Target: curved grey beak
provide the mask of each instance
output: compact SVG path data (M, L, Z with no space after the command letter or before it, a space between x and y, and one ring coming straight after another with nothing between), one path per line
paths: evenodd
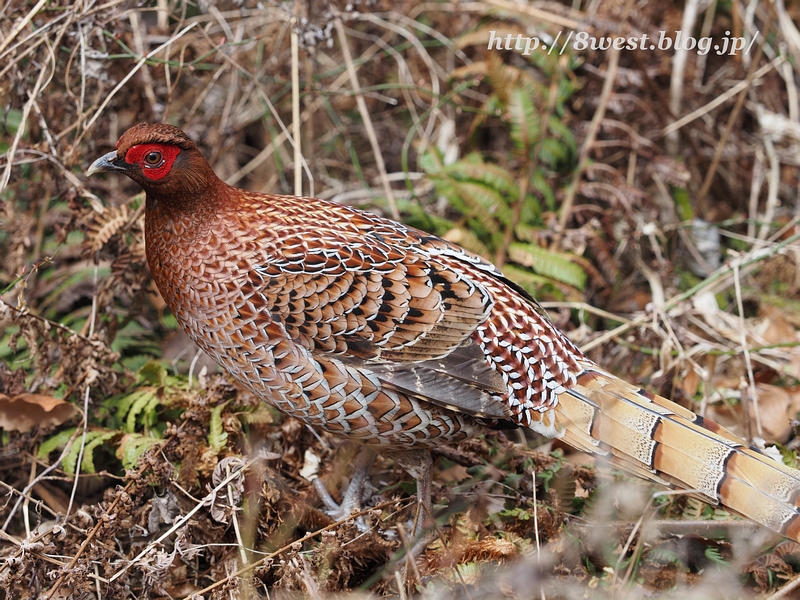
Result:
M110 152L93 162L86 172L86 176L90 176L98 172L123 172L127 170L127 164L122 158L118 157L116 150Z

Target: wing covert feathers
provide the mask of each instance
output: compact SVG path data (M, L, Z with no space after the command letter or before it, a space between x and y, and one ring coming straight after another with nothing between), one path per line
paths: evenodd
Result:
M563 440L577 448L610 457L613 463L633 474L664 484L671 484L690 491L712 504L719 504L795 540L800 540L800 515L798 493L800 489L800 472L786 466L753 448L727 430L661 397L646 392L590 365L577 379L577 385L561 395L555 409L557 422L563 429Z

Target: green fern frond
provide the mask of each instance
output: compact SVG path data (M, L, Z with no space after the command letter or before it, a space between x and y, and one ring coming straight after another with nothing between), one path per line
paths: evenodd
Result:
M135 468L138 460L148 449L154 445L161 443L161 440L140 434L136 433L131 433L124 436L117 449L116 455L121 461L125 469L131 469Z
M587 276L583 269L578 265L570 260L567 255L550 251L532 244L514 243L509 246L508 255L513 262L530 268L540 274L570 285L580 290L585 288Z
M513 89L510 95L507 110L511 137L517 154L522 157L528 157L532 149L538 142L541 136L541 120L538 111L531 98L524 88L518 87Z

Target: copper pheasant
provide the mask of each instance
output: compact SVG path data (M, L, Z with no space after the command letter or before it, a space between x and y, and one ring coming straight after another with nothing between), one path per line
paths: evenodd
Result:
M589 452L608 456L618 465L644 478L688 489L712 504L718 503L795 540L800 540L800 473L773 460L717 424L605 372L585 356L538 311L534 300L486 260L442 239L382 217L320 199L253 193L231 187L218 178L189 137L174 126L141 124L126 131L113 150L93 163L86 174L110 170L127 175L146 190L146 258L161 294L183 328L195 342L249 390L283 412L310 425L393 455L418 481L418 500L430 502L430 448L465 439L486 428L527 427Z

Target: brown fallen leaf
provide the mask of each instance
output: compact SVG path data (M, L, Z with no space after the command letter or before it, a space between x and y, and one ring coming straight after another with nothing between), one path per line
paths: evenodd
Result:
M785 312L778 308L771 306L765 305L760 307L759 318L755 323L754 332L763 339L762 343L771 344L789 343L797 341L797 332L785 318Z
M520 554L518 546L513 541L514 537L512 533L509 539L502 539L490 538L474 541L468 541L461 550L461 555L458 559L459 564L474 562L497 561L501 561L509 559Z
M786 443L792 434L791 421L796 418L800 409L800 388L794 387L783 387L762 383L757 383L756 388L758 396L757 408L762 428L763 438L769 441L776 441L780 443ZM741 435L742 431L741 424L743 416L742 404L737 404L733 409L726 405L709 407L706 413L707 417L715 421ZM750 421L755 432L756 414L756 403L750 403Z
M28 393L23 393L10 397L5 394L0 394L0 428L10 431L27 432L37 425L47 427L62 424L76 414L77 410L74 405L64 400L44 395Z
M447 483L450 482L460 482L466 480L469 476L467 468L462 465L456 464L445 469L439 471L436 480Z
M800 409L800 393L797 388L789 387L781 387L760 383L757 386L759 415L765 439L786 443L791 435L791 421L797 418L797 414ZM755 405L751 403L752 419L755 424Z
M755 328L755 332L761 339L755 343L776 344L791 344L800 341L797 331L790 322L792 318L791 313L772 306L761 306L760 311L760 318ZM783 352L789 354L789 362L784 368L784 373L800 379L800 346L783 348Z
M684 377L679 379L678 383L687 396L689 398L693 398L699 389L699 385L701 380L700 375L696 372L692 366L689 366L687 371Z
M781 583L779 580L788 580L792 578L793 571L790 565L774 554L764 554L753 561L743 566L743 573L752 575L760 591L764 592Z

